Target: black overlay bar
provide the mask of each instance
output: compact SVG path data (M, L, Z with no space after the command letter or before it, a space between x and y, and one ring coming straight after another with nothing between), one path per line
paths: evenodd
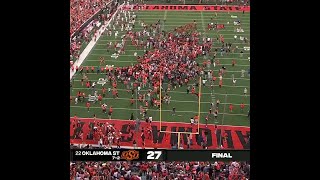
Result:
M141 149L137 150L115 149L71 149L70 151L71 161L250 161L250 150L175 150L153 149Z

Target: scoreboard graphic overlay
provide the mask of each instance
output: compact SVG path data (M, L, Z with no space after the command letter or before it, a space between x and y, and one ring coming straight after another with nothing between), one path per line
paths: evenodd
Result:
M128 150L124 149L71 149L71 161L213 161L217 160L222 161L250 161L250 150L176 150L154 149L133 149Z

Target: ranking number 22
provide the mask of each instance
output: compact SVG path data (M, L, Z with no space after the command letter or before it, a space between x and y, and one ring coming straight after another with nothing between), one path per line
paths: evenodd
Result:
M159 159L160 155L161 157L162 151L148 151L147 154L147 156L148 154L147 159Z

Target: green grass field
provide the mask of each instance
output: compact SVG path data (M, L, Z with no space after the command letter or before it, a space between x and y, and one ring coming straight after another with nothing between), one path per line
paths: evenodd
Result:
M221 47L220 43L216 41L216 37L220 34L224 35L225 42L231 42L233 47L238 45L239 49L237 52L221 56L218 52L216 59L220 60L221 65L214 67L210 67L216 74L223 64L227 68L227 72L223 78L223 87L220 89L216 82L213 92L209 86L202 87L201 108L201 115L200 122L205 123L204 117L208 114L211 101L215 99L220 99L218 122L211 121L208 123L214 123L226 125L251 126L247 115L250 105L250 78L247 73L250 66L250 62L247 57L250 57L250 51L244 51L243 57L240 57L240 49L251 44L245 44L239 40L240 35L244 36L250 39L250 13L226 12L217 12L217 17L215 17L215 12L166 11L134 11L137 15L135 26L135 31L143 29L138 22L141 20L148 24L154 23L159 19L161 20L166 19L164 27L165 31L171 31L176 27L191 23L196 19L198 31L203 33L209 22L211 22L211 18L215 18L219 24L225 24L225 29L217 31L208 31L207 35L215 40L213 45L215 49ZM170 105L162 104L162 121L181 122L190 122L190 118L198 113L198 100L196 96L190 94L186 94L186 86L182 86L170 92L171 97L171 101ZM107 43L111 41L121 42L121 37L124 33L119 30L120 34L117 39L114 39L114 33L111 37L105 35L101 36L93 49L84 61L83 66L99 66L100 62L99 57L105 57L107 65L113 65L116 67L128 66L137 63L136 59L133 55L135 51L139 55L143 55L143 49L138 50L128 42L125 48L125 54L121 54L116 60L110 57L113 52L106 52ZM134 117L139 116L139 110L140 102L130 105L131 92L126 92L124 85L118 82L119 99L113 99L111 93L102 101L114 107L113 119L129 119L131 114L134 113ZM93 113L99 118L107 118L107 115L102 113L99 103L93 104L89 113L85 106L85 102L76 104L72 101L70 109L70 116L77 114L78 117L93 117ZM69 90L73 97L79 91L83 91L88 95L91 91L81 84L80 80L82 76L77 73L74 78L73 88ZM233 24L234 19L231 15L237 16L241 21L241 28L245 31L241 33L234 32L235 26ZM159 120L159 110L151 107L148 111L148 115L153 117L153 120ZM88 73L89 80L97 82L99 78L105 77L105 74ZM231 102L234 106L234 111L229 113L229 105ZM240 103L245 103L245 108L243 112L240 111ZM176 107L176 116L171 115L172 107ZM237 81L235 87L232 83L232 73ZM205 58L201 56L197 60L201 65ZM247 97L243 95L244 87L248 89ZM231 64L233 59L236 60L236 64L233 68ZM241 77L241 70L245 70L245 77ZM101 85L97 85L99 95L101 92ZM238 35L238 38L235 42L233 36ZM106 83L105 88L111 87L109 83ZM212 48L211 52L215 51ZM142 89L147 91L147 88Z

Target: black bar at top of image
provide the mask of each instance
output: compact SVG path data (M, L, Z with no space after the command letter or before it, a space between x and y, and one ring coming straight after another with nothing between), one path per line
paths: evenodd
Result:
M167 161L250 161L250 150L167 150L166 153L167 157L166 158Z

